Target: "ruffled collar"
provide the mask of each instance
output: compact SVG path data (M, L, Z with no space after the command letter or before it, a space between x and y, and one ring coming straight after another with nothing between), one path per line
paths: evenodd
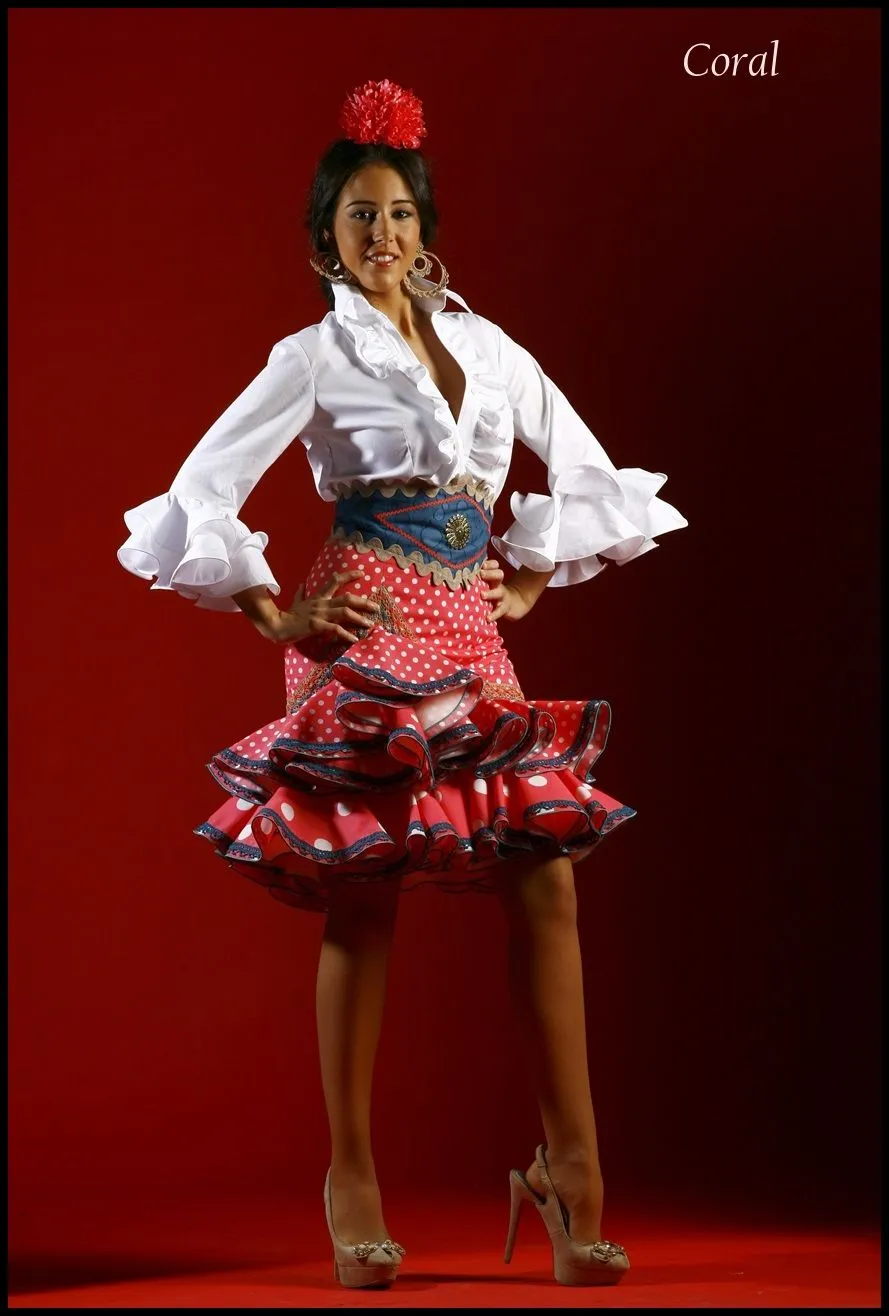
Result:
M366 320L366 312L372 317L382 316L382 312L377 311L355 285L332 283L335 302L334 314L338 322L345 327L345 320ZM447 299L451 298L468 310L465 300L451 289L447 289L433 298L411 295L411 302L415 308L432 314L444 309ZM431 281L423 279L415 280L429 289L435 286Z
M351 342L362 365L377 378L388 379L395 371L404 374L416 387L440 453L439 477L446 479L459 472L460 460L456 439L458 428L446 401L433 382L427 368L413 357L393 323L372 305L354 285L333 284L335 303L333 318ZM473 413L468 422L482 445L472 454L480 467L496 466L500 459L495 455L503 445L499 433L503 415L508 411L503 386L460 324L461 315L440 322L448 327L443 337L464 371L466 379L465 408ZM413 305L431 315L441 311L450 297L469 311L469 307L460 295L447 290L434 298L412 298Z

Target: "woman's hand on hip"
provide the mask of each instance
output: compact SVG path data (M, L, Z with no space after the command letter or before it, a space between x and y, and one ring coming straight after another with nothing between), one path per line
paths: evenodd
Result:
M495 604L488 619L493 622L504 616L511 620L520 620L530 611L554 575L556 569L540 572L522 565L517 569L510 582L504 583L504 572L495 559L488 559L482 568L483 592L487 600Z
M527 615L533 605L534 600L530 600L513 582L505 583L504 572L495 559L488 559L480 572L483 581L482 592L487 602L493 605L489 614L488 620L493 623L502 618L518 620Z
M335 591L350 580L365 576L361 568L345 572L335 573L318 593L307 600L304 595L304 585L300 586L289 609L279 611L275 620L260 629L271 639L278 643L286 643L313 635L324 635L345 640L351 644L362 638L353 632L357 629L369 629L379 617L379 606L374 600L348 592L334 597Z

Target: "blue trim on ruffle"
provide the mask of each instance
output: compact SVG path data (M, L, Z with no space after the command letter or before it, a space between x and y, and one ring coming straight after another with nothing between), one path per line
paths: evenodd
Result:
M205 766L217 782L232 795L256 805L264 803L269 797L268 791L258 786L252 791L241 783L237 782L212 761Z
M334 864L349 861L362 853L371 846L381 841L389 841L394 844L393 838L385 831L378 831L360 839L344 849L327 851L319 849L299 837L275 811L270 808L259 809L255 816L270 818L282 834L289 847L305 857L324 864Z
M498 854L501 846L519 849L533 849L541 842L555 844L555 837L540 836L508 826L499 837L495 825L486 823L468 836L461 835L450 821L427 824L415 819L409 823L405 837L422 834L428 838L432 849L437 838L443 835L454 838L454 851L474 850L480 838L493 843ZM636 815L636 811L629 806L622 806L607 813L600 827L593 826L593 815L597 806L602 809L601 803L593 798L582 806L572 799L552 798L526 807L525 814L533 817L568 810L584 816L590 824L593 835L584 834L566 842L558 843L559 853L568 854L593 844L620 822ZM256 810L254 818L268 817L282 834L289 848L303 857L328 866L349 862L380 841L398 844L387 831L377 831L340 850L321 850L300 838L274 809L264 806ZM206 822L194 829L194 833L224 846L223 857L253 863L283 873L287 870L262 859L262 849L237 840L232 840L223 832ZM495 808L494 819L508 817L507 807L500 805ZM425 871L421 862L418 872ZM397 862L403 867L403 857ZM532 843L524 846L524 839Z
M568 766L579 758L587 747L592 738L599 709L604 706L610 714L610 707L606 700L593 700L586 703L575 738L568 750L555 758L531 760L521 765L521 775L531 775L538 771L550 771ZM604 739L596 755L597 759L605 747L610 731L610 720Z
M383 792L395 787L416 785L417 781L416 769L406 767L399 773L384 777L372 777L356 772L326 764L302 762L297 765L300 770L327 781L334 781L348 789L366 791Z
M401 680L383 668L367 667L357 663L353 659L340 658L335 665L347 667L351 671L366 677L371 676L381 681L384 685L402 690L409 694L416 693L425 694L440 693L458 684L479 683L480 689L484 680L483 676L470 669L460 669L449 676L426 682L409 682ZM375 692L368 692L368 697L376 698Z

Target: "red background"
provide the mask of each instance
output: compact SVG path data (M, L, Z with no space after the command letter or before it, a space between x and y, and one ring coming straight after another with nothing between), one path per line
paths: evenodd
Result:
M523 684L534 697L608 697L616 720L598 780L640 815L578 869L594 1090L611 1202L767 1203L836 1215L871 1210L876 1199L878 771L878 13L822 10L236 10L12 10L10 23L11 303L10 591L11 1153L15 1238L48 1245L86 1193L319 1192L328 1153L314 1038L313 984L322 920L280 907L189 834L221 798L203 765L211 753L277 714L284 695L280 655L240 617L210 614L128 577L116 562L124 510L164 490L202 432L261 368L274 341L323 315L301 219L314 161L337 130L339 104L354 84L388 75L422 96L442 218L437 250L468 303L530 349L620 464L669 473L665 494L691 522L644 559L574 589L548 591L528 621L503 628ZM403 898L375 1094L376 1155L384 1189L453 1180L454 1191L504 1191L506 1169L530 1158L539 1125L506 995L504 935L496 902L425 891ZM329 524L295 443L247 502L245 520L270 534L270 560L288 596L304 576ZM779 38L778 78L689 78L681 58L693 42L753 53ZM544 488L542 466L520 449L494 523L506 527L510 491Z

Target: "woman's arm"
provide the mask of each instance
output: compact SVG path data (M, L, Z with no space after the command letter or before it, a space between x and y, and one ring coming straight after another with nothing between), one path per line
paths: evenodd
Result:
M273 640L277 639L277 629L280 616L280 611L274 599L269 593L265 585L251 587L232 595L232 600L243 613L249 618L264 637Z
M117 554L123 567L145 579L157 578L151 588L172 590L206 608L237 611L236 596L260 597L269 590L278 595L280 588L264 557L267 535L253 531L239 519L238 512L264 473L311 420L315 409L314 383L310 360L295 336L276 344L264 369L217 420L185 460L167 492L126 512L124 519L132 534Z

